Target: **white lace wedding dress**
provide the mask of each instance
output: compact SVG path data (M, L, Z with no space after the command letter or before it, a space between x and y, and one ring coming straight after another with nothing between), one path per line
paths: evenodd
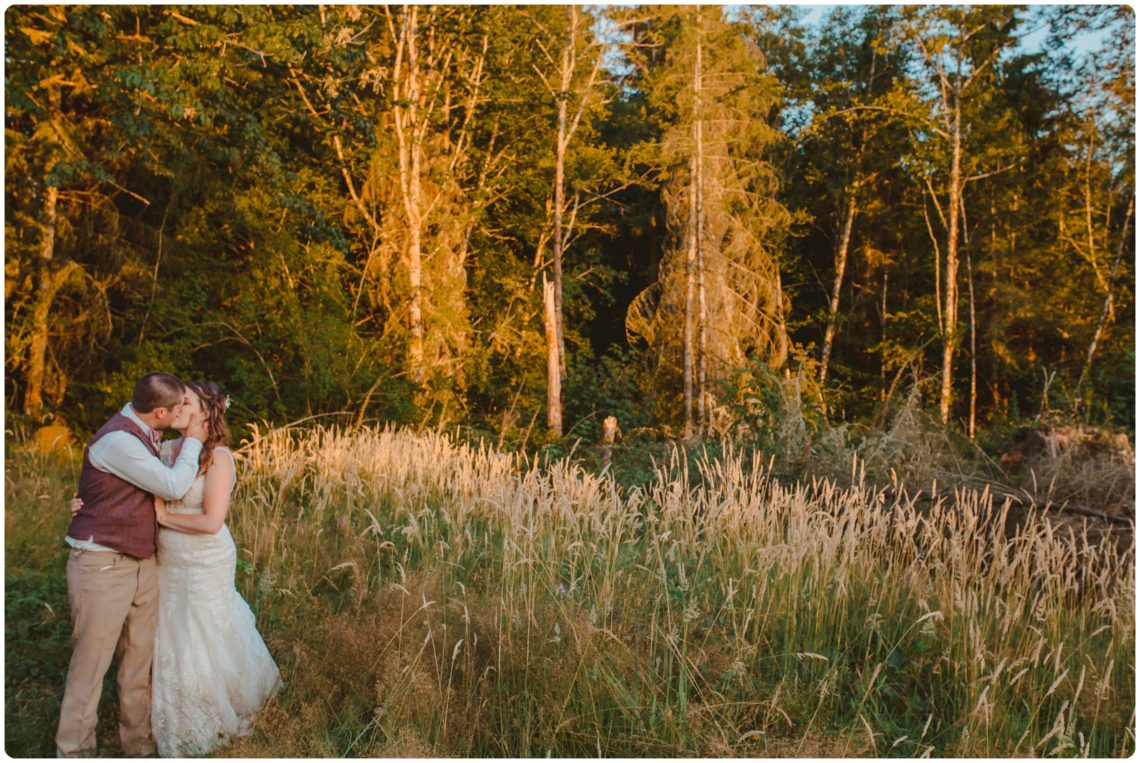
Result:
M223 526L217 534L185 533L160 527L158 542L159 611L152 676L152 728L159 754L164 757L182 757L206 754L232 738L249 732L255 712L280 688L281 678L277 667L257 629L252 611L235 588L236 548L228 528ZM168 511L185 514L203 514L204 475L198 477L181 501L168 503ZM217 448L215 458L233 458L227 449Z

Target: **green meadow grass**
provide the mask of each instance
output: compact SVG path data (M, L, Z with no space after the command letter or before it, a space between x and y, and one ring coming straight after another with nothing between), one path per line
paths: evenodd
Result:
M239 548L238 588L250 603L287 686L259 717L255 733L218 752L233 757L546 756L1062 756L1125 757L1135 752L1134 541L1040 514L1020 516L974 492L931 506L899 501L867 488L842 490L823 480L786 487L771 479L763 461L728 451L714 460L673 458L646 484L627 489L564 461L547 465L425 432L316 429L259 433L243 450L229 523ZM6 469L6 746L10 756L49 756L68 653L63 537L76 468L73 461L38 458L10 444ZM113 695L103 702L99 734L107 754L115 753Z

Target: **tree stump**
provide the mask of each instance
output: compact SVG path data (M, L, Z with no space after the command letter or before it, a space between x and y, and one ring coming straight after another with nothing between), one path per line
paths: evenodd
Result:
M603 470L607 470L611 467L613 444L621 438L621 433L617 423L616 417L611 415L605 418L603 424L602 452L603 462Z

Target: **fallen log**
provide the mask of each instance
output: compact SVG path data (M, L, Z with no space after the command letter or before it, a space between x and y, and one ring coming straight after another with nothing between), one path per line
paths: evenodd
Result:
M1135 523L1132 516L1114 515L1080 506L1071 505L1066 503L1056 504L1049 502L1042 504L1031 496L1022 496L1008 492L991 490L990 495L997 501L1003 501L1007 500L1021 507L1041 506L1045 511L1053 510L1063 513L1071 513L1098 519L1112 523L1133 527ZM938 500L946 500L955 498L955 493L951 491L939 491L935 493L921 491L911 494L904 491L897 491L887 488L884 493L897 499L901 497L916 500L932 502ZM979 488L969 488L980 492Z

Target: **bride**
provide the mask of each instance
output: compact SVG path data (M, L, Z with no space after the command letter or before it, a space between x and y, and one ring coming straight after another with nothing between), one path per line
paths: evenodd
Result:
M256 627L252 611L235 588L236 548L225 521L235 480L235 464L228 448L229 432L224 416L230 402L215 383L191 382L187 386L209 433L201 452L199 473L185 497L169 503L154 499L159 527L157 559L159 610L152 674L152 730L159 754L167 758L203 755L250 730L255 713L281 688L280 673ZM163 460L173 464L183 440L163 442Z
M250 608L234 587L237 548L224 522L235 480L234 460L228 448L229 430L224 418L229 402L214 382L191 382L186 386L197 396L208 434L200 458L200 473L184 498L168 504L157 498L159 611L153 671L152 727L159 754L168 757L204 754L226 742L232 736L248 733L255 713L280 688L280 674L261 637ZM163 456L174 461L182 444L181 438L163 446Z

